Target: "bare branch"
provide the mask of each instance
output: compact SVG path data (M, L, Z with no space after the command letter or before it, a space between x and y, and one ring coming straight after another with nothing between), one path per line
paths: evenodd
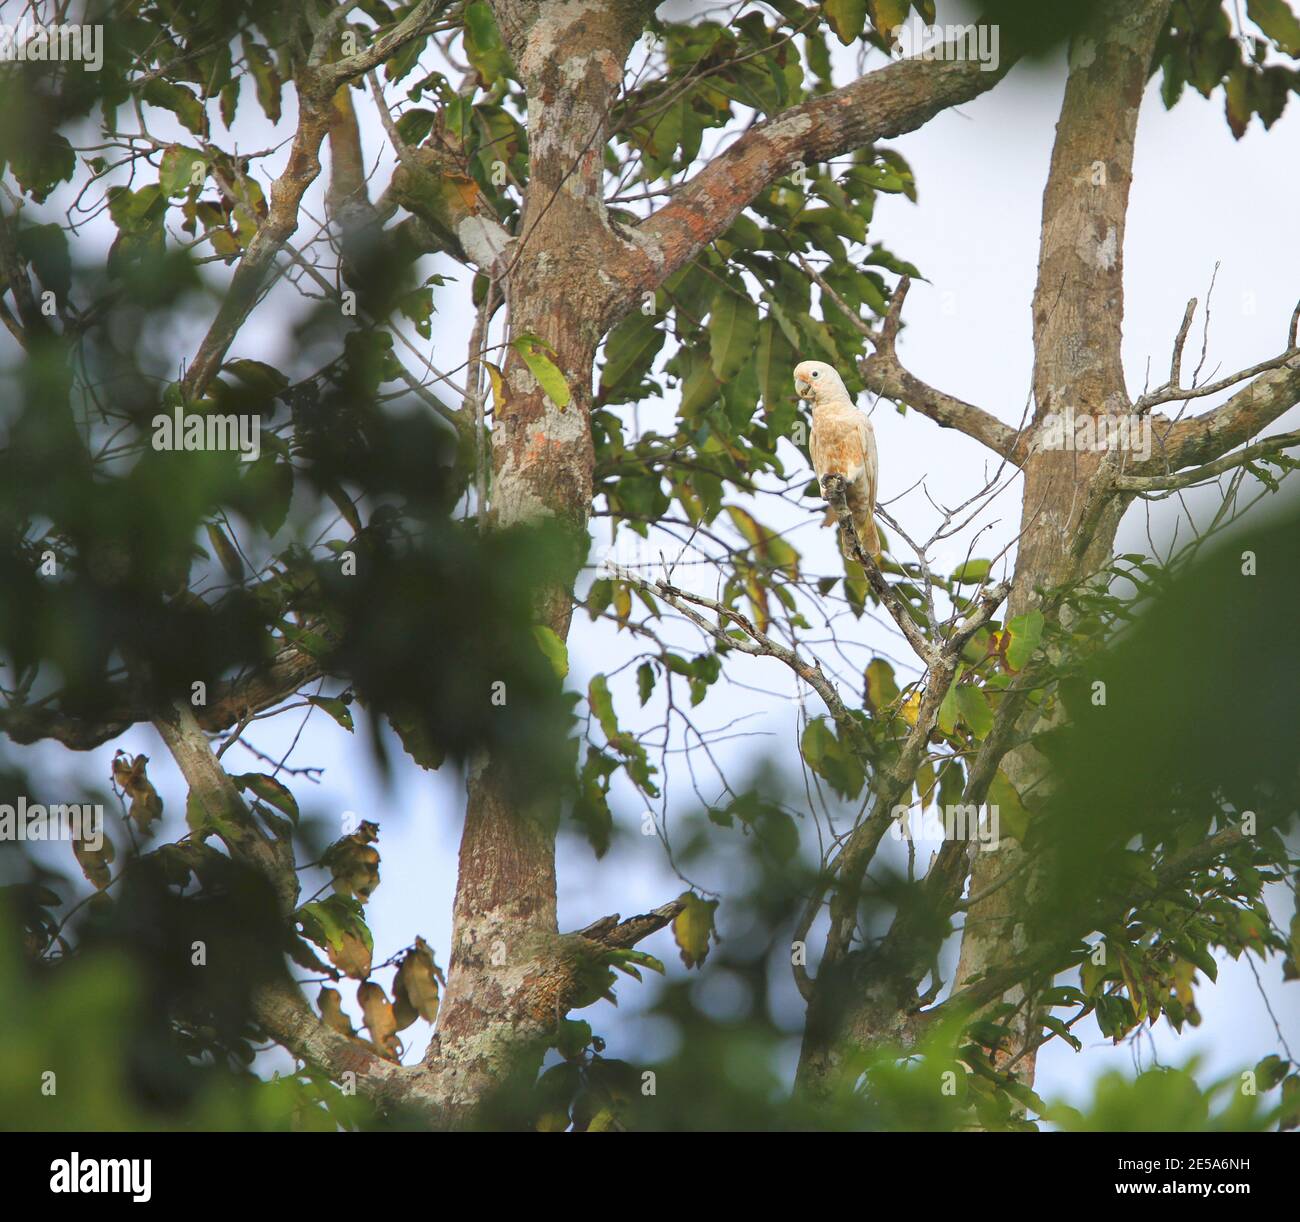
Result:
M672 923L685 907L685 902L678 898L647 913L621 920L618 914L602 918L577 933L581 936L611 947L629 948L654 933Z
M1135 469L1134 474L1173 471L1190 464L1207 462L1225 455L1260 432L1300 401L1300 351L1293 350L1282 364L1271 363L1271 367L1221 405L1203 415L1176 422L1163 438L1157 436L1158 453ZM1239 379L1227 379L1228 385Z
M1300 350L1293 345L1288 350L1273 357L1220 379L1196 387L1186 388L1172 383L1140 397L1134 404L1134 410L1143 413L1158 405L1172 401L1182 401L1213 395L1260 374L1286 366L1300 357ZM1176 359L1181 359L1181 349L1176 353ZM1180 331L1180 339L1185 334Z
M1018 432L982 409L928 386L903 368L896 355L896 341L901 322L901 308L911 282L905 275L898 285L878 334L867 335L875 345L875 353L861 362L859 368L868 388L884 397L914 408L944 428L955 428L983 444L1005 459L1019 461Z
M1184 344L1192 321L1197 304L1197 300L1194 296L1188 302L1183 319L1176 337L1171 362L1170 376L1168 386L1177 386L1181 379L1181 368Z
M978 605L956 629L950 637L940 642L927 641L908 608L894 589L885 579L874 559L862 546L854 528L842 476L828 475L822 481L823 493L837 517L843 537L850 541L853 557L862 568L873 591L894 620L920 659L930 668L944 660L955 658L967 642L989 619L1009 593L1010 585L1004 582L988 589L981 595Z
M1283 450L1300 445L1300 431L1276 435L1199 467L1167 475L1138 476L1134 475L1115 475L1112 485L1122 491L1141 493L1182 489L1215 477L1235 468L1243 466L1260 458L1275 457Z

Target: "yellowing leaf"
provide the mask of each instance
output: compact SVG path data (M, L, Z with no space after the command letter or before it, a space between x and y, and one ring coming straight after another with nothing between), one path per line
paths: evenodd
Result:
M920 691L914 691L900 707L900 714L909 725L915 726L919 717L919 710L921 702L921 695Z
M892 31L905 22L910 8L910 0L871 0L869 5L871 22L877 32L888 39Z
M822 7L826 17L840 42L847 47L862 34L867 13L867 0L823 0Z
M504 378L500 368L491 362L483 361L482 363L488 372L492 390L494 415L499 420L504 412L506 400Z
M109 884L112 879L110 866L115 858L115 847L105 832L101 829L99 838L100 844L98 848L93 848L83 839L74 839L72 843L75 856L84 875L99 891L103 891Z
M689 968L702 965L709 951L710 937L717 938L713 917L719 901L706 901L689 891L680 896L685 906L673 921L673 931L684 964Z
M323 985L318 995L317 1003L323 1020L328 1027L346 1036L355 1037L356 1033L348 1017L341 1008L341 995L335 990Z
M372 946L353 931L346 931L341 936L337 947L332 945L325 948L332 963L348 976L355 979L363 979L369 975L372 961Z
M297 910L295 917L306 937L325 950L331 962L343 973L355 979L364 980L369 976L372 958L373 938L363 919L361 903L354 899L336 895L306 904Z
M322 856L322 861L331 871L335 893L347 897L355 897L362 903L366 903L380 881L379 869L380 855L371 845L378 837L378 825L369 821L363 821L359 829L329 846Z
M243 562L238 552L220 524L208 522L206 529L209 539L226 574L234 581L242 580L244 571Z
M396 1035L397 1028L392 1005L380 985L367 981L358 987L358 1001L362 1008L364 1025L370 1031L372 1043L381 1056L394 1061L399 1060L402 1046Z
M436 1020L440 1002L440 985L445 983L442 971L437 965L433 953L422 938L417 937L414 946L401 961L394 983L394 1008L400 1011L398 1030L403 1029L418 1015L431 1023ZM410 1016L409 1021L404 1021L408 1012Z
M140 832L146 836L150 834L153 822L161 815L163 807L162 800L147 777L146 768L148 757L142 754L132 758L120 751L115 754L112 764L113 779L131 800L128 816L135 822Z

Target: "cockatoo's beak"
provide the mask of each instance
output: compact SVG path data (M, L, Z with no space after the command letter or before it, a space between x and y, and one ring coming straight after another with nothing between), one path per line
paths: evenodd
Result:
M805 375L796 375L794 379L795 385L796 396L801 399L805 400L810 397L812 388L811 382Z

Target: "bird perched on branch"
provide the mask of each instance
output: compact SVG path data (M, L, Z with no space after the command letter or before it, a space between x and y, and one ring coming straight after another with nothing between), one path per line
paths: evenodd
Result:
M845 486L847 503L852 515L856 532L863 547L879 561L881 546L873 517L878 485L878 454L873 429L866 415L857 409L839 374L832 366L820 361L803 361L793 369L796 394L812 405L810 451L814 469L820 482L828 475L842 476ZM849 542L841 537L841 548L849 559L854 559Z

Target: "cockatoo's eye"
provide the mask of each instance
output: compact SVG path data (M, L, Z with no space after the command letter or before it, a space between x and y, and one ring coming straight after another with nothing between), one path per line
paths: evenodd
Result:
M814 370L810 375L815 379L819 377L819 371Z

